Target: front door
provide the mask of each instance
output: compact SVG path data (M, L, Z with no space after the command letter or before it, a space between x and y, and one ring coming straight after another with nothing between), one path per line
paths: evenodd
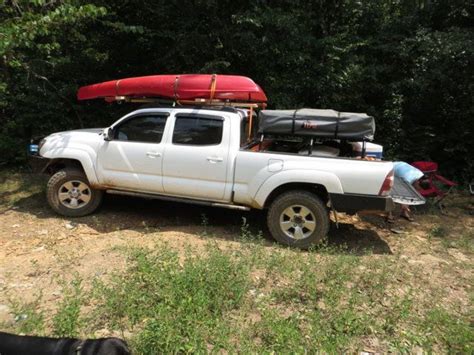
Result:
M98 153L99 178L101 184L113 188L149 192L163 192L162 165L164 146L162 139L168 116L168 113L142 113L130 117L114 127L112 140L104 142Z
M229 122L220 116L185 113L179 113L175 115L172 139L167 145L163 162L163 183L165 193L178 196L200 198L208 200L222 200L224 196L227 173L229 166L229 145L230 127Z

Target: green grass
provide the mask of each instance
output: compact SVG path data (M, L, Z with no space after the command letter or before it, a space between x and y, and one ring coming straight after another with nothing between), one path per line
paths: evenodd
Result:
M434 238L445 238L448 233L448 232L445 227L444 227L440 225L436 225L432 227L428 234L429 239Z
M466 230L461 233L454 233L444 226L437 224L431 228L428 234L429 240L434 241L440 241L441 245L445 248L454 248L470 254L474 253L474 234L473 230Z
M471 232L466 232L457 237L454 241L451 242L451 246L453 246L466 252L470 253L474 253L474 231L469 231Z
M96 284L96 292L100 307L99 318L105 321L108 327L120 329L128 328L140 330L135 342L137 351L142 353L173 352L203 352L209 347L225 348L228 335L225 315L242 304L248 285L248 267L239 259L235 259L212 247L204 257L197 257L187 255L182 262L176 253L166 247L155 254L145 250L134 250L131 255L134 265L125 280L122 275L117 275L107 284L100 282Z
M15 323L15 329L18 333L31 334L44 334L45 326L45 316L40 307L42 299L42 294L40 291L33 301L27 302L17 299L19 298L10 299L10 306ZM1 328L11 328L0 324Z
M81 280L78 277L68 284L64 283L62 288L64 296L58 307L57 311L52 320L53 334L58 337L71 336L75 337L79 335L79 329L82 325L81 323L82 319L80 318L81 306L83 303L83 296L81 284Z
M0 212L9 209L25 198L27 198L35 194L41 193L45 191L46 183L45 177L41 175L31 174L25 174L24 172L11 170L0 171Z
M206 251L197 256L189 250L182 256L163 243L152 249L128 249L129 267L126 271L115 274L106 280L95 280L91 291L84 291L80 279L63 285L63 298L51 319L47 320L42 312L37 311L40 298L33 303L13 307L15 314L27 314L26 319L16 322L17 329L25 333L50 334L62 336L88 336L101 329L132 334L128 340L136 354L169 353L242 352L261 353L303 353L314 350L330 353L353 352L365 349L364 339L377 338L383 351L410 352L416 347L435 352L473 352L473 334L468 314L441 306L440 297L444 295L443 290L431 290L429 299L419 280L420 271L401 263L397 256L375 258L361 257L346 253L335 255L333 250L328 252L304 252L281 248L269 248L259 244L244 244L233 249L222 250L214 243L209 243Z
M429 311L425 316L424 321L421 322L421 330L425 333L432 334L437 337L444 345L446 350L450 353L459 353L472 354L474 338L472 327L472 325L469 320L454 315L441 308L437 307ZM429 350L432 350L432 341L427 337L422 337L424 347Z

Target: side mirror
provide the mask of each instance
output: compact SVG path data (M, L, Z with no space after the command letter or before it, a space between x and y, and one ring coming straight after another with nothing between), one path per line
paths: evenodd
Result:
M106 128L105 128L103 132L103 136L105 141L111 141L113 138L113 129L110 127Z

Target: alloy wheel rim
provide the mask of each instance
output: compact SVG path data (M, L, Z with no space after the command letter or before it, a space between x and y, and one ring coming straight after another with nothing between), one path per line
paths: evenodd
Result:
M76 209L81 208L87 205L91 200L91 190L89 186L85 183L81 181L77 180L72 180L66 182L59 187L58 192L58 197L61 204L66 207L72 209Z
M280 216L280 227L284 234L290 238L295 240L299 240L304 239L310 236L314 231L316 227L316 223L315 216L308 208L302 205L292 205L283 210Z

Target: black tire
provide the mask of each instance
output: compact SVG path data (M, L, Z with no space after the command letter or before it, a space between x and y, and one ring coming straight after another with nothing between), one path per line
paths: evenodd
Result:
M91 188L88 180L84 172L76 169L67 168L62 170L61 170L52 175L47 184L47 199L49 204L54 211L61 215L71 217L79 217L87 215L95 211L99 206L103 197L103 191ZM61 202L59 197L60 189L64 184L69 182L73 182L77 185L80 182L88 187L87 195L88 201L86 202L78 202L83 204L83 206L78 205L77 207L73 208L66 207L67 202Z
M311 246L319 243L326 237L329 230L330 221L328 211L326 207L319 197L307 191L299 190L292 190L284 193L276 198L270 206L267 216L267 221L268 227L274 239L282 244L303 249L307 249ZM291 227L285 232L282 225L289 223L295 225L293 221L301 212L297 213L293 219L285 220L288 216L287 214L283 215L284 211L298 211L298 206L307 208L311 212L301 219L303 221L295 221L301 224L296 224L304 234L304 237L300 239L294 239L297 237L291 237L287 234L297 234L295 228ZM313 230L305 228L307 223ZM309 223L314 218L314 225Z

